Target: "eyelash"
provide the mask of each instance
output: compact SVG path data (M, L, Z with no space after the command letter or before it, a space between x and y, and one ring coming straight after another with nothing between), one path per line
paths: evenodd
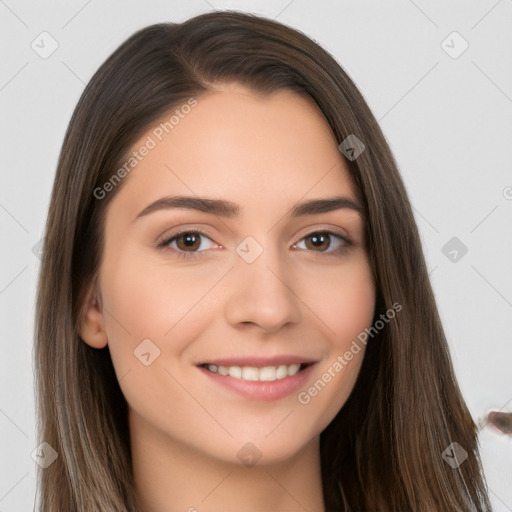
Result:
M168 247L170 243L174 241L182 235L187 234L191 234L203 236L211 240L211 238L206 234L200 231L192 230L185 230L175 234L171 237L165 239L157 244L157 248L163 250L170 250L176 253L178 257L188 259L200 257L200 253L204 252L207 250L199 251L184 251L177 249L172 249ZM314 231L303 237L299 242L311 236L320 234L327 235L331 237L335 237L339 239L343 242L342 246L330 252L322 251L311 251L313 252L317 252L321 255L332 257L339 257L345 253L354 243L347 237L328 230L317 230L319 231Z

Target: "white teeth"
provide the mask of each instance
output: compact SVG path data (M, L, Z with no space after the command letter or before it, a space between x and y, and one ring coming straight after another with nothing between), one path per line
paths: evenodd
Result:
M300 367L300 364L293 364L288 366L288 375L292 376L299 372Z
M242 374L241 372L242 379L247 380L254 381L259 380L260 377L258 368L252 367L243 367L242 370Z
M233 367L229 367L229 371L228 372L230 377L232 377L241 378L242 374L242 371L240 367L236 366L231 366Z
M229 370L228 368L223 366L219 366L217 370L218 373L224 376L230 375L229 374ZM216 366L214 365L209 365L209 367L210 371L214 372L216 371L211 368Z
M261 368L253 367L247 367L231 366L229 367L210 364L207 365L208 370L214 373L217 373L224 376L228 376L249 381L273 381L297 374L299 372L301 365L297 363L293 364L274 367L270 366Z
M276 371L276 375L277 379L280 379L286 377L288 374L288 369L286 365L282 365L278 367Z
M276 371L275 367L265 367L260 369L259 374L259 380L262 381L272 381L276 380L277 376L276 375Z

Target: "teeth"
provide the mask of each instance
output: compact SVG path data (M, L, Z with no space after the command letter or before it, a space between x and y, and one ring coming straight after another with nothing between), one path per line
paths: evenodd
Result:
M250 367L230 366L232 367L219 366L211 364L206 365L208 370L214 373L217 373L224 376L228 376L249 381L273 381L297 374L299 372L301 365L296 363L297 364L283 365L272 367L273 366L259 368L255 367Z
M276 373L276 369L273 367L264 367L259 370L259 380L262 381L272 381L276 380L277 376Z
M217 368L215 365L209 365L208 367L210 371L219 373L220 374L224 376L230 375L229 374L229 370L227 367L221 366Z
M246 380L255 381L259 380L260 377L258 368L254 367L243 367L241 373L242 379Z
M228 372L230 377L241 378L242 374L242 371L240 367L236 366L231 366L233 367L229 367Z
M276 375L277 379L285 378L288 372L288 369L286 365L282 365L278 367L276 371Z

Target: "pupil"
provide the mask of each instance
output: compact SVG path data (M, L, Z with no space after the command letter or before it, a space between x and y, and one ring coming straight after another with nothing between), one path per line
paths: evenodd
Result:
M182 246L180 247L183 249L197 249L197 247L198 237L193 233L187 233L179 236L177 240L178 247Z
M197 237L193 234L187 234L183 236L183 240L186 247L193 247L194 245L197 241Z
M320 239L324 237L322 235L318 236L319 235L314 235L312 241L313 239L313 243L315 243L315 244L319 242L322 243Z
M326 237L322 234L318 235L312 235L311 240L314 246L319 247L323 244L325 244Z

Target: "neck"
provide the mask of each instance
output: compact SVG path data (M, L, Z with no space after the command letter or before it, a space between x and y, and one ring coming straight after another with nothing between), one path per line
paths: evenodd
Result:
M319 437L315 438L298 453L283 461L271 464L247 466L218 460L154 431L147 423L130 421L130 433L134 484L142 512L240 512L265 512L277 510L291 512L324 512L319 445Z

